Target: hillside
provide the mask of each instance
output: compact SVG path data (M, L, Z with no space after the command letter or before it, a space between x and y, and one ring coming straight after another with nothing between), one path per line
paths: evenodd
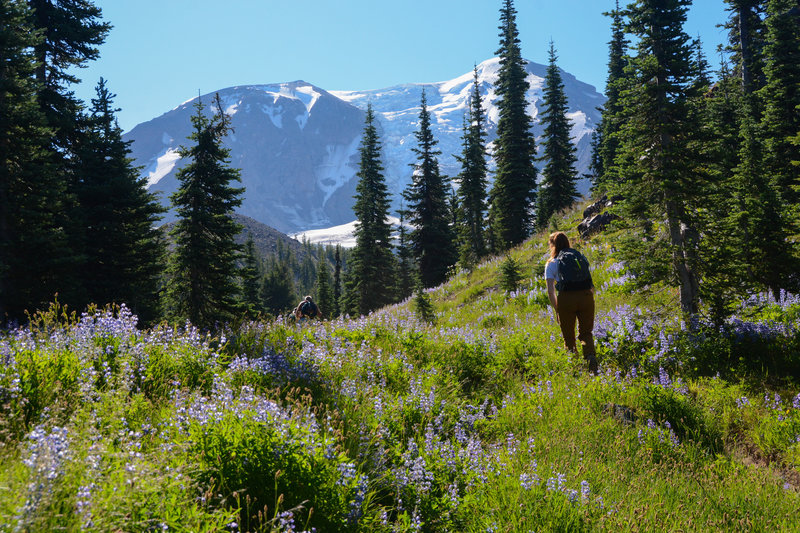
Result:
M202 531L587 531L800 531L800 299L789 295L777 303L762 295L746 303L724 331L681 326L675 290L655 286L647 293L633 292L624 266L614 256L614 233L575 243L592 263L598 309L595 328L601 372L595 377L561 347L560 333L548 307L541 274L547 250L545 234L536 235L511 253L526 275L518 291L506 293L498 288L500 258L493 258L426 293L436 312L435 324L416 319L413 299L360 318L298 326L282 322L241 324L218 338L205 338L193 329L137 331L130 315L102 312L56 328L57 313L42 317L34 329L0 336L0 352L8 362L0 378L1 405L0 529L49 530L56 526L93 531L167 529ZM576 240L579 215L575 211L558 222Z

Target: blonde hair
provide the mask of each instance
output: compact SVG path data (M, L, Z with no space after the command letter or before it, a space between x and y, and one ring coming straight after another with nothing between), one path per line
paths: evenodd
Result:
M552 233L549 237L548 242L550 249L551 259L555 259L561 251L565 249L570 247L570 243L567 236L564 232L559 231Z

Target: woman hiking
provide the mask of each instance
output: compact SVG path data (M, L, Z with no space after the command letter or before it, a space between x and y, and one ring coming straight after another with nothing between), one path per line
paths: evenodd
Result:
M549 237L550 258L544 268L549 300L554 310L556 319L560 326L566 348L577 355L575 328L577 319L578 337L582 345L583 356L591 372L596 374L598 370L593 336L592 332L594 323L595 308L593 284L588 262L582 254L571 247L567 235L562 232L554 232Z

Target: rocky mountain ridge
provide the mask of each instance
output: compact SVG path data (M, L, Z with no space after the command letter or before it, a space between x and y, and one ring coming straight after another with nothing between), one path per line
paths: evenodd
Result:
M395 209L400 205L400 194L410 181L414 159L413 151L422 90L426 90L433 131L442 153L439 159L442 172L452 178L460 171L455 155L460 153L463 121L474 75L470 72L452 80L435 83L410 84L370 91L327 91L304 81L274 84L231 87L219 91L225 113L230 116L234 132L225 141L231 152L231 165L241 169L242 185L247 189L239 212L286 233L297 232L345 224L353 220L352 207L357 180L358 156L366 106L371 103L375 111L383 147L385 174ZM124 136L131 141L132 157L148 178L150 190L160 192L164 204L179 185L174 175L183 163L179 155L180 146L187 145L197 98L193 98L161 116L137 126ZM578 150L578 173L585 173L589 165L591 133L598 123L604 98L595 88L562 71L573 124L572 136ZM484 98L489 142L494 140L498 114L493 84L497 78L499 59L494 58L477 65L480 88ZM534 120L534 134L541 135L538 117L546 66L528 62L529 112ZM579 184L580 193L588 192L588 181L584 179ZM206 104L211 104L214 93L198 97Z

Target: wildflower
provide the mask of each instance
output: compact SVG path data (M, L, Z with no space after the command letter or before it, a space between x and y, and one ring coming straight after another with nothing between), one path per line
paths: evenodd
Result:
M581 496L583 500L587 500L590 496L590 487L588 481L584 480L583 480L580 485L581 489Z
M742 397L736 399L736 402L737 408L741 409L746 406L749 406L750 404L749 400L746 396L742 396Z

